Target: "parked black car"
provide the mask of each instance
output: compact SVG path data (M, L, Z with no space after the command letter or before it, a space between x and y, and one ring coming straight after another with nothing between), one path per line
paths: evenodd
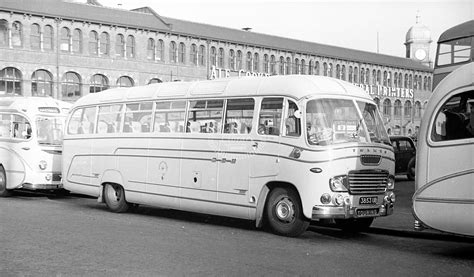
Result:
M416 150L415 144L411 138L406 136L389 136L395 153L395 174L406 174L409 180L414 180L415 176Z

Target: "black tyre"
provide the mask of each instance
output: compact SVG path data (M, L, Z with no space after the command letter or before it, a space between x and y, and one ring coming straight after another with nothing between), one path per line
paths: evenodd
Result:
M336 219L336 225L344 231L349 232L359 232L367 230L373 222L374 218L358 218L356 219Z
M292 237L296 237L304 233L309 225L309 220L303 215L300 198L295 189L278 187L273 189L270 193L266 203L265 212L267 224L275 234Z
M123 187L117 184L105 184L104 189L104 196L105 202L107 206L112 212L121 213L128 211L128 210L130 206L127 202L125 198L125 193Z
M6 172L5 171L3 167L4 166L0 166L0 197L7 197L11 195L11 191L7 190L6 186L7 186Z
M407 168L407 178L412 181L413 180L415 179L415 166L416 162L415 158L412 158L409 162Z

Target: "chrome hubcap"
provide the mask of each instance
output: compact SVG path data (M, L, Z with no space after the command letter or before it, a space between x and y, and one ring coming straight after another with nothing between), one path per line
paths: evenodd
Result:
M279 220L286 222L291 222L294 218L295 211L294 210L294 206L292 202L287 198L282 198L276 205L276 214Z

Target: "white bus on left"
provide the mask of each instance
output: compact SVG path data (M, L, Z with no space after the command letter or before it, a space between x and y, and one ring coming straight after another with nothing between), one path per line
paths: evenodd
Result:
M56 190L62 188L61 177L61 157L64 122L71 104L66 102L46 97L1 97L0 102L0 196L8 196L15 189L42 190Z

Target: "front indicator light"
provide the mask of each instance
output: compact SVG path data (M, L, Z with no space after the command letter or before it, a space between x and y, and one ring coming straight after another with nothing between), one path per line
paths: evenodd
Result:
M335 198L334 197L334 202L337 206L341 206L344 202L344 198L341 194L337 194Z
M325 204L329 204L331 201L331 196L327 193L326 193L322 195L320 199L321 203Z
M387 181L387 190L394 190L395 182L395 180L393 176L390 176Z

